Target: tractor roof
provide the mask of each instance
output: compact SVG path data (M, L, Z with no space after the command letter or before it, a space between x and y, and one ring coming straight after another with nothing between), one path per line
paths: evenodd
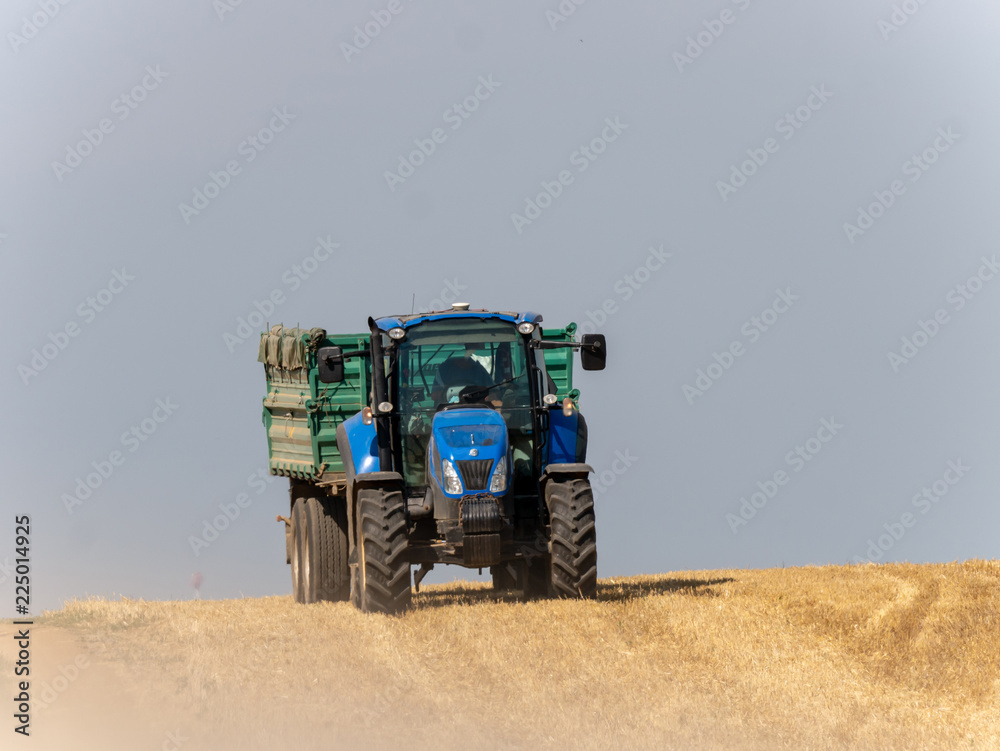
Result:
M540 324L542 320L542 315L532 312L488 311L484 309L464 310L458 309L442 310L416 314L380 317L375 322L379 329L386 331L397 327L408 328L423 322L432 320L469 318L480 319L496 319L518 324L525 322Z

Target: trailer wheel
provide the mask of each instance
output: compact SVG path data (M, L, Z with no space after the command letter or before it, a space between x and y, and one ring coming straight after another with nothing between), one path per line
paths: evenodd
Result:
M312 586L315 597L314 601L346 601L349 596L350 581L348 563L348 546L346 500L335 496L321 499L311 498L306 500L306 509L313 546L316 551L314 560Z
M291 554L291 572L294 601L303 604L308 602L306 595L308 588L308 582L311 578L311 559L308 548L308 525L305 507L305 499L298 499L294 502L291 514L292 549Z
M348 552L346 506L344 499L336 497L322 499L311 497L298 499L294 505L292 518L293 536L293 556L292 567L293 589L296 601L305 604L323 601L342 601L348 599L350 583L348 564Z
M596 527L593 504L593 495L589 480L574 478L560 481L554 480L546 484L546 502L549 510L551 533L551 590L555 597L592 597L596 593L597 569Z
M357 563L352 600L362 611L395 614L407 609L411 602L411 585L405 500L400 490L368 487L359 489L357 493L358 522L355 537L357 548Z

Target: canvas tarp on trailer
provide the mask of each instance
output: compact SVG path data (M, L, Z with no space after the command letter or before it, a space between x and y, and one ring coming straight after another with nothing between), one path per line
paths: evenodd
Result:
M339 346L345 351L368 351L370 334L329 335L321 328L306 329L275 326L261 336L257 359L264 364L267 382L267 393L263 401L263 422L267 430L270 473L303 480L324 481L345 471L336 444L336 429L343 421L357 413L367 404L371 385L367 357L357 356L345 360L344 381L326 385L318 380L316 353L320 347Z

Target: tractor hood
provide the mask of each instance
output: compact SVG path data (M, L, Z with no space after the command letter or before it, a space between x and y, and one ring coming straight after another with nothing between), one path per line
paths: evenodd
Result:
M444 409L434 416L432 427L433 449L431 453L432 473L446 495L453 497L490 491L493 495L504 495L508 489L509 469L507 429L503 417L490 407Z

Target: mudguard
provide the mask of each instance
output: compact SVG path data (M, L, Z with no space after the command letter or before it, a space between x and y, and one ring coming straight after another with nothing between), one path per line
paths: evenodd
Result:
M549 410L549 439L547 443L548 454L546 464L568 464L586 462L586 457L588 434L586 421L581 413L575 410L568 417L563 413L562 408Z
M575 475L588 475L594 471L590 464L579 462L581 463L552 463L547 465L542 475L542 480L549 479L556 476Z
M336 434L337 447L343 462L349 489L353 483L356 475L371 473L380 471L376 429L375 424L365 425L360 412L346 420L337 427Z

